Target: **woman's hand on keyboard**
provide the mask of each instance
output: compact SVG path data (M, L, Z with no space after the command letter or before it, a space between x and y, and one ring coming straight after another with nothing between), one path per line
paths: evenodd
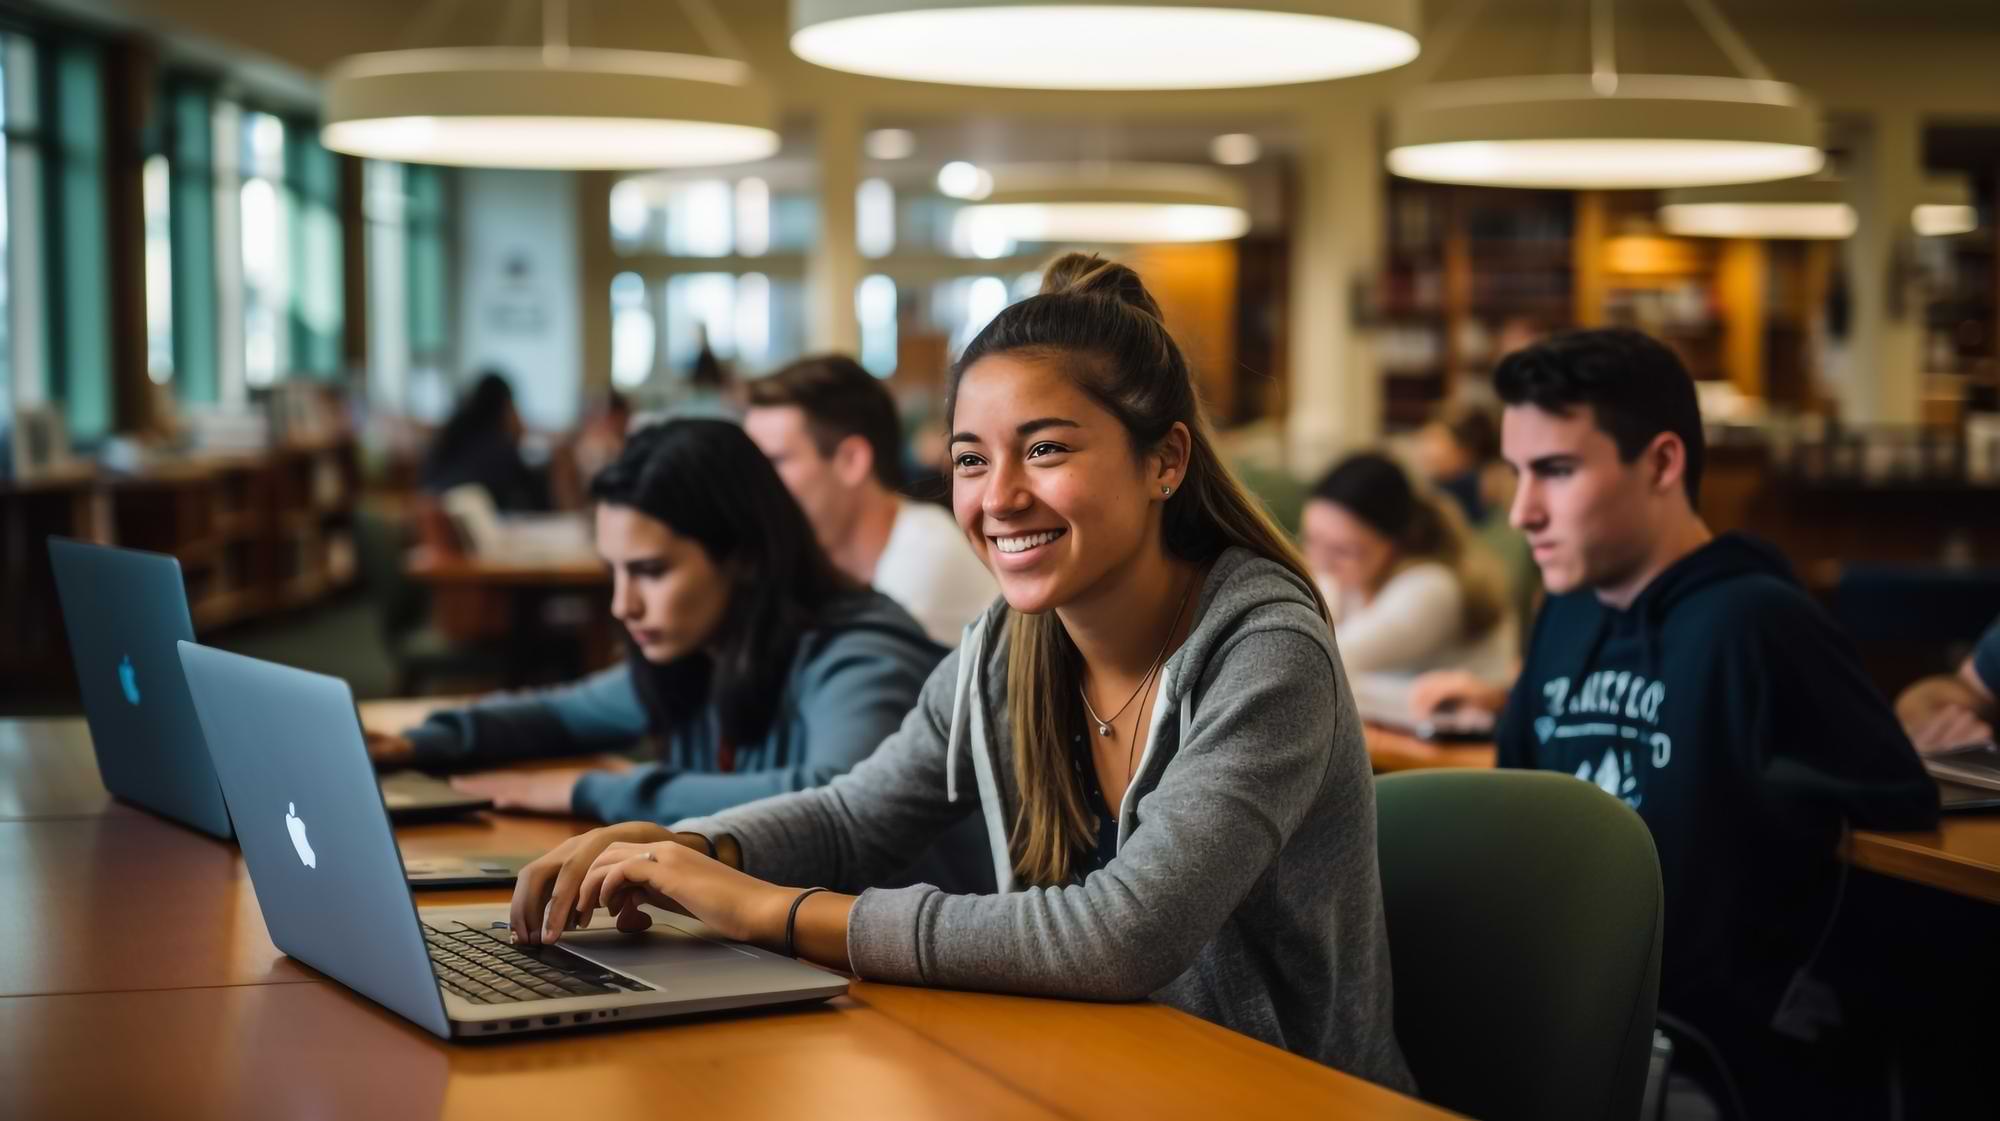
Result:
M652 921L639 907L648 904L689 914L726 938L777 948L783 944L785 919L798 889L778 887L735 869L683 843L672 841L648 843L614 843L601 850L585 877L576 906L586 925L593 910L602 905L616 917L619 930L644 931Z
M649 822L629 822L599 828L574 836L524 867L518 876L511 905L510 918L513 941L530 944L557 941L562 931L578 926L577 902L579 890L589 869L606 847L619 842L641 843L671 839L673 834L663 827Z

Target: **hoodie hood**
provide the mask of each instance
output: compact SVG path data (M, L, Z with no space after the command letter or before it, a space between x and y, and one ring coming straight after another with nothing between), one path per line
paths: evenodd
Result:
M1581 680L1583 670L1595 662L1606 641L1613 635L1637 632L1645 651L1641 671L1649 678L1659 677L1661 630L1672 608L1702 592L1737 578L1769 576L1797 588L1798 580L1788 560L1771 544L1733 531L1716 537L1673 563L1655 577L1625 609L1599 604L1599 619L1588 640L1580 645L1570 680Z
M1136 824L1139 801L1152 789L1186 737L1194 716L1194 695L1208 665L1252 613L1275 612L1298 616L1317 632L1328 632L1309 585L1287 568L1240 547L1230 547L1211 564L1193 608L1196 620L1185 641L1161 666L1158 700L1143 748L1118 813L1118 841L1121 847ZM1002 597L964 629L949 727L946 765L947 799L962 798L959 759L969 755L999 891L1014 889L1009 826L1017 802L1011 767L1012 739L1007 714L1008 606Z
M1718 536L1680 559L1659 574L1640 594L1628 610L1630 614L1653 620L1661 618L1676 604L1700 591L1731 579L1753 575L1773 576L1795 586L1799 583L1791 564L1776 547L1762 540L1731 531Z

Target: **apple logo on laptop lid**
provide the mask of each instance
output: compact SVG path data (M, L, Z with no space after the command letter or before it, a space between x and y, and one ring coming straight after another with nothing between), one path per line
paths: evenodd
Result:
M122 659L118 667L117 672L123 694L129 703L135 706L140 705L141 697L136 678L136 672L128 653Z
M302 818L295 815L295 805L288 802L286 825L294 847L301 862L308 868L316 868L316 856L307 838L306 825Z

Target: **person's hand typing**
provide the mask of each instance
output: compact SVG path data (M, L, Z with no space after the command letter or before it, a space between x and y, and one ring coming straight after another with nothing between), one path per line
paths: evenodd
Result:
M482 772L453 776L448 782L457 791L490 799L497 810L558 815L569 815L572 811L572 795L581 777L599 769L592 767L569 767L529 770L507 770Z
M641 844L674 840L677 835L651 822L629 822L599 828L574 836L525 866L518 875L509 914L514 941L530 944L557 941L562 931L578 926L577 902L582 882L599 855L615 843ZM700 839L689 833L688 842L700 845Z
M1410 686L1410 702L1413 713L1420 718L1429 718L1445 712L1473 709L1496 715L1504 706L1507 692L1470 673L1455 670L1434 672L1418 676Z
M1967 707L1955 704L1945 704L1936 709L1926 718L1909 729L1913 745L1922 753L1933 753L1975 744L1992 742L1995 738L1992 726Z
M370 760L379 769L393 769L408 765L414 754L414 746L408 739L400 735L365 730L364 739Z

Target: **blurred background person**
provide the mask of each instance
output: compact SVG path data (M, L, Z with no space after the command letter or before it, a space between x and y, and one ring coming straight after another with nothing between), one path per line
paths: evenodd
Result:
M541 511L550 508L547 479L527 463L520 452L524 426L515 405L513 390L507 380L495 370L483 373L462 398L434 438L419 474L422 489L436 496L461 485L475 484L484 488L500 511Z
M1411 676L1435 670L1462 670L1494 683L1510 680L1514 672L1515 624L1493 561L1468 533L1461 516L1440 497L1418 491L1398 463L1378 453L1361 453L1343 460L1314 487L1302 513L1304 550L1323 591L1333 606L1339 652L1348 673Z
M955 645L963 627L993 601L998 587L947 511L933 504L908 501L897 494L903 483L903 459L896 405L884 385L855 361L841 354L804 358L751 383L744 429L769 459L806 514L831 560L846 574L890 596L912 614L936 642Z
M1509 524L1508 514L1515 488L1514 475L1501 456L1497 402L1483 401L1473 396L1462 396L1443 405L1416 435L1413 451L1416 468L1432 486L1455 502L1472 534L1498 564L1504 584L1504 593L1517 625L1517 634L1523 639L1540 597L1540 577L1524 536Z

